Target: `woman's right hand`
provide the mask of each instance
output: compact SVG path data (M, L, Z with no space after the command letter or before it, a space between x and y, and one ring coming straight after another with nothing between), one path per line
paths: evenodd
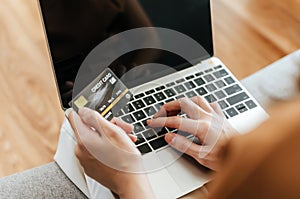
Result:
M221 109L217 103L209 104L203 97L197 96L192 98L183 98L168 103L162 106L160 110L154 115L153 119L148 120L148 125L152 127L163 127L163 126L177 129L195 136L200 142L200 144L193 143L192 141L181 135L169 132L165 135L165 139L168 143L172 147L191 156L201 164L211 169L216 170L220 168L220 153L228 139L229 139L233 136L238 134L236 130L230 125L223 114ZM188 117L184 118L176 115L181 112L185 112Z

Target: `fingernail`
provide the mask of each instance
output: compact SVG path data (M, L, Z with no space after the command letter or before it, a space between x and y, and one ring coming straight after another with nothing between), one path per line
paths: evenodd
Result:
M88 108L84 107L83 108L79 108L78 110L78 114L81 116L84 116L86 114L88 114L86 113L90 110Z
M149 120L146 120L147 125L150 125L151 123L151 119L147 119Z
M134 141L135 143L138 139L138 137L134 135L133 134Z
M165 138L168 143L172 143L174 139L176 136L176 134L172 133L167 133L165 136Z

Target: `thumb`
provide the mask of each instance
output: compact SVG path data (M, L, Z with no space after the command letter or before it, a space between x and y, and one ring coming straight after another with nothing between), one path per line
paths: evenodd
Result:
M73 111L69 114L68 119L73 130L78 144L83 147L83 143L87 144L91 141L99 140L99 134L94 131L88 126L84 123L76 112Z
M196 157L200 148L200 146L194 143L185 137L174 133L168 133L165 135L165 139L167 143L175 149L179 151L187 154L193 157Z

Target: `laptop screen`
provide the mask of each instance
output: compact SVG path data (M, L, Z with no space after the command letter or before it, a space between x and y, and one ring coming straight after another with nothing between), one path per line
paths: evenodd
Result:
M205 59L213 55L212 34L211 25L210 4L209 0L50 0L40 0L40 5L55 73L63 107L67 108L72 96L73 85L78 71L83 61L90 52L99 44L106 39L118 33L135 28L146 27L159 27L166 28L178 31L190 37L196 41L204 48L206 52L198 55L195 60ZM119 57L109 66L116 75L120 77L129 70L136 66L153 62L163 64L178 70L191 66L186 60L179 56L167 51L155 49L142 49L130 52L123 56ZM152 54L160 56L153 56L149 60L149 56L136 56L143 54ZM130 87L137 85L126 85Z

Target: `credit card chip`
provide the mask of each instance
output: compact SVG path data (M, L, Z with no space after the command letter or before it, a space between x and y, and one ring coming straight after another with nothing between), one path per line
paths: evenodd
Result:
M78 108L83 108L88 102L84 96L80 96L77 100L74 101L74 103L77 107Z

